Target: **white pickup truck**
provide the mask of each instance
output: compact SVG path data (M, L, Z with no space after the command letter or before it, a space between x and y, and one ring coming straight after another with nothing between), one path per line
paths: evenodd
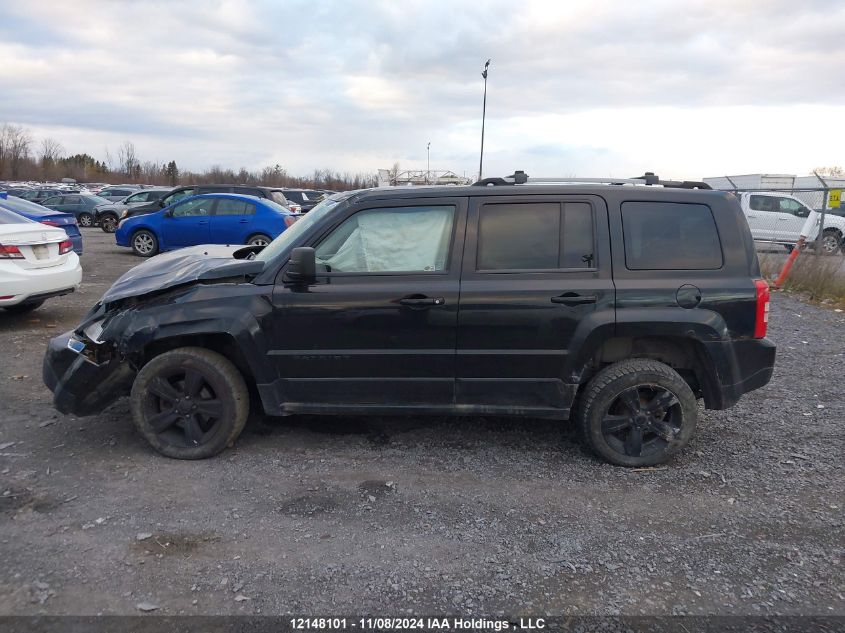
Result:
M752 233L754 240L781 244L791 251L798 238L807 218L811 211L802 201L788 194L768 191L744 192L738 194L742 209ZM826 254L834 254L843 249L843 236L845 236L845 217L827 213L825 218L821 244L822 251ZM807 238L807 242L812 242L818 234L818 224Z

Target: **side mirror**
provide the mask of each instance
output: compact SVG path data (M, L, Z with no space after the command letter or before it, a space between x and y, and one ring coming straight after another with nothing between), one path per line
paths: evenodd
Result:
M794 212L797 217L801 217L805 218L809 216L809 210L804 208L801 208Z
M316 280L316 263L315 250L310 247L297 247L292 250L287 269L285 275L287 280L300 285L308 285L313 284Z

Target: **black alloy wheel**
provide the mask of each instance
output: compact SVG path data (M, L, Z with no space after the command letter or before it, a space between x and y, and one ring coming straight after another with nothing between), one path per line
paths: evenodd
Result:
M156 357L141 369L132 387L131 406L136 427L152 446L164 455L180 459L200 459L217 454L236 439L244 427L249 411L249 398L247 388L241 375L231 362L221 355L207 349L186 347L173 350Z
M613 464L628 466L649 466L665 462L685 446L694 432L697 420L697 405L695 396L683 377L666 364L654 360L634 358L618 362L604 368L583 388L575 415L587 445L597 454Z

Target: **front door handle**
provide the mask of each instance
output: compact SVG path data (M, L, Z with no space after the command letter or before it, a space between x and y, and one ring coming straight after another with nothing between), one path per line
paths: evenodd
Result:
M429 297L422 295L410 295L397 300L399 304L413 308L424 308L436 306L442 306L446 304L444 297Z
M551 302L571 306L596 303L597 299L596 295L579 295L575 293L566 293L562 295L551 297Z

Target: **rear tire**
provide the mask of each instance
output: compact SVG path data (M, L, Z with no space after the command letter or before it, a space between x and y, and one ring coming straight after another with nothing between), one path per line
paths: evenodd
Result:
M77 220L80 227L86 227L86 228L94 226L94 218L92 214L85 212L79 214Z
M134 253L141 257L150 257L155 255L159 252L159 247L157 238L152 232L142 229L133 233L130 243Z
M262 234L257 234L249 238L246 245L253 246L264 246L270 243L272 240L269 236Z
M114 233L116 230L118 222L118 218L113 214L109 213L107 214L103 214L100 216L99 223L100 227L104 232L109 233Z
M243 429L249 414L249 393L243 377L235 366L221 354L202 348L184 347L166 352L154 358L141 369L132 386L130 404L135 426L151 446L165 456L177 459L203 459L216 455L237 439Z
M598 373L588 384L582 394L576 416L583 438L592 451L612 464L633 467L651 466L667 461L687 444L694 432L697 420L697 405L695 396L689 386L677 372L663 363L646 359L630 359L610 365Z
M25 314L35 310L44 304L45 300L36 300L38 301L27 302L5 307L5 310L13 314Z

